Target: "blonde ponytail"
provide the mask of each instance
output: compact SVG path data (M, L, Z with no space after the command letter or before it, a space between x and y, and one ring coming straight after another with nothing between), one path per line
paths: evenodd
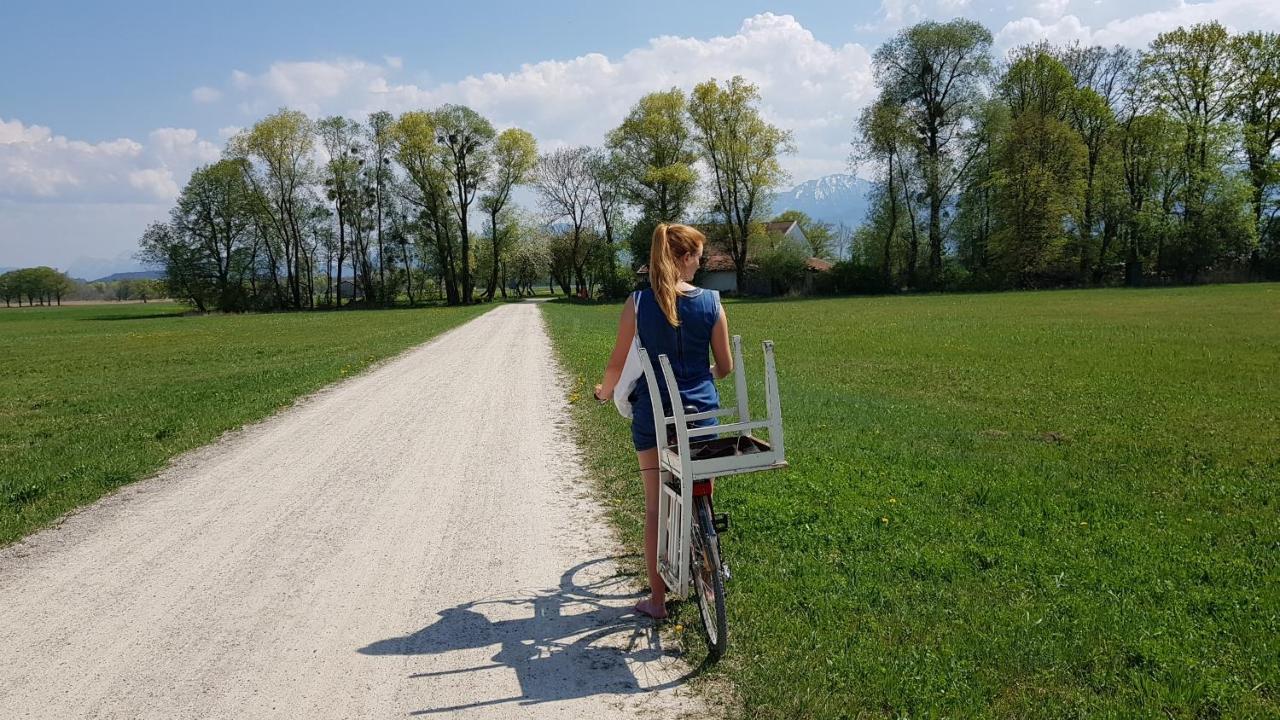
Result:
M700 231L687 225L660 223L655 229L652 240L649 268L649 279L656 301L671 326L676 327L680 325L676 304L677 289L681 279L677 263L678 259L688 254L698 252L705 242L705 237Z

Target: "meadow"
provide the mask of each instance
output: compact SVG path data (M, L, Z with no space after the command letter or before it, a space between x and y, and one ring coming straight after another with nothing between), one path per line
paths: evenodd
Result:
M790 468L776 473L729 478L717 483L716 504L733 518L723 546L734 575L729 587L730 650L710 674L732 683L743 716L754 718L955 717L1280 717L1280 284L1184 288L726 302L731 332L743 335L754 406L762 401L760 340L775 340ZM593 306L554 302L543 309L572 382L577 431L588 452L588 468L627 546L639 552L643 502L626 421L589 398L613 340L620 305ZM697 608L686 602L677 613L681 643L699 659Z
M483 313L489 306L242 315L183 316L184 305L150 303L0 310L0 522L1 547L73 509L159 469L171 456L210 442L224 432L267 416L294 400Z

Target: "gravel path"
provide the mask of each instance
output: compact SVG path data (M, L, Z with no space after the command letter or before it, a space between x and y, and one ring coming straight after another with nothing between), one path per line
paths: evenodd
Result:
M630 608L635 599L611 558L619 554L600 510L577 483L576 448L566 431L564 389L536 303L501 305L472 322L179 460L159 476L133 485L0 553L0 718L373 718L427 716L539 718L673 717L701 711L682 681L690 670Z

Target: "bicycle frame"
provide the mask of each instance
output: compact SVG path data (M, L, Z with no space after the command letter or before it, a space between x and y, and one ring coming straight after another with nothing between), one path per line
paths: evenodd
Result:
M676 440L674 446L659 442L658 568L671 594L678 598L687 596L690 586L690 548L695 481L731 475L786 467L780 405L772 341L764 341L766 419L750 419L746 379L739 335L732 337L736 407L717 409L694 414L685 414L670 362L665 354L658 357L673 414L665 416L655 371L647 353L641 348L640 357L655 417L655 437L666 440L668 425L674 425ZM735 423L690 428L687 423L709 418L736 415ZM767 428L768 441L755 438L751 430ZM706 457L698 457L693 453L712 447L712 441L717 445Z

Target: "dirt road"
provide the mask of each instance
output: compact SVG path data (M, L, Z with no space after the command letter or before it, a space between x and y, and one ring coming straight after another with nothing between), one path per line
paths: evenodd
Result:
M682 680L689 668L658 640L651 623L629 613L634 599L611 559L618 554L598 509L578 486L574 447L564 425L564 393L536 304L504 305L361 376L337 385L256 426L182 458L159 476L137 484L0 553L0 718L378 718L432 716L538 718L674 717L697 708Z

